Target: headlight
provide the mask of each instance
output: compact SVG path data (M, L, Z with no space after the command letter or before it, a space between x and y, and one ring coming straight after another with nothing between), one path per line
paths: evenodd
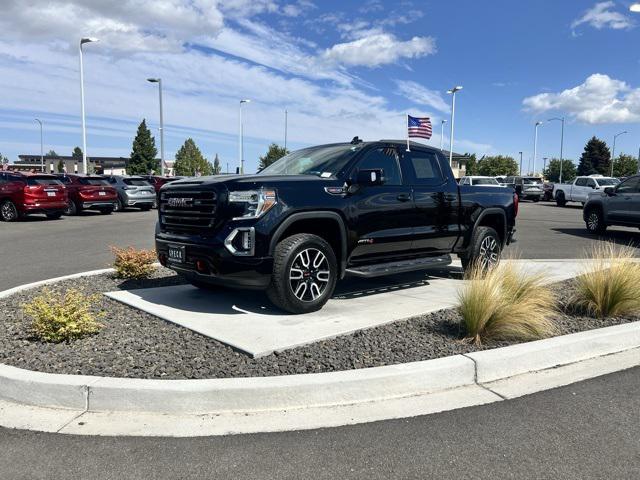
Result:
M271 209L277 203L275 190L259 189L261 190L237 191L233 191L229 193L229 203L245 204L244 214L234 219L242 219L259 218Z

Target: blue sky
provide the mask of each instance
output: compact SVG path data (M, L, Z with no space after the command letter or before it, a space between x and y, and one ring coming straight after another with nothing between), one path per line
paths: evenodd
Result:
M218 152L224 166L237 166L238 99L251 98L245 110L245 158L250 172L270 142L283 143L285 107L289 112L289 147L361 138L403 138L406 113L431 116L435 126L431 145L440 146L440 120L449 118L450 97L444 92L455 84L465 86L457 96L455 150L483 154L524 154L525 168L533 153L533 124L561 114L567 117L565 157L577 159L587 139L594 134L611 143L614 133L629 131L618 138L616 151L638 155L640 135L640 14L629 12L630 1L470 1L446 2L436 1L204 0L34 0L27 5L19 0L4 0L0 31L0 152L14 160L19 153L39 153L39 131L34 116L45 121L45 147L67 155L80 140L77 40L82 36L97 36L101 42L85 46L85 73L89 155L128 155L137 124L144 116L155 133L158 119L157 90L145 78L159 75L165 83L165 134L167 159L172 157L186 137L192 136L210 160ZM539 131L538 160L559 155L560 123L545 123Z

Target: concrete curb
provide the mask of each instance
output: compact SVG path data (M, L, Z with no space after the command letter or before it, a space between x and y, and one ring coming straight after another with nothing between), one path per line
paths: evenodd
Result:
M104 427L112 416L130 416L138 422L135 433L122 421L120 430L112 425L106 434L144 434L144 425L164 417L164 434L172 434L178 427L166 426L168 416L175 420L186 419L201 425L206 417L216 424L213 432L231 433L319 427L358 422L402 417L404 412L396 409L408 403L423 402L404 417L472 405L474 400L465 400L461 391L472 392L483 403L505 399L503 395L493 391L487 383L495 382L623 352L627 363L610 366L608 372L640 364L640 321L506 347L425 361L364 369L324 373L267 377L200 380L150 380L50 374L25 370L0 364L0 411L27 412L34 409L55 419L57 411L71 416L61 427L59 416L54 431L79 434L78 427L70 424L80 416L91 418L102 415ZM1 298L16 292L56 281L107 272L111 269L68 276L15 288L0 294ZM236 430L232 426L242 414L250 416L254 422ZM446 407L447 391L458 400ZM278 427L281 417L287 417L287 427ZM260 419L269 418L264 430L260 430ZM342 419L330 418L335 412L341 412ZM36 421L26 427L39 430ZM379 410L384 412L373 415L368 409ZM428 403L437 397L438 407ZM230 423L223 427L220 418ZM291 418L297 415L301 424ZM0 424L12 423L3 419Z

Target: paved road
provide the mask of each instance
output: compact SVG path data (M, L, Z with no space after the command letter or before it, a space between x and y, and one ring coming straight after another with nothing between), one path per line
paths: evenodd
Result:
M144 212L132 210L107 216L85 212L79 217L65 217L57 221L48 221L35 217L23 222L9 224L0 222L0 247L2 254L3 274L0 274L0 290L25 283L87 270L107 267L112 259L109 246L135 246L139 248L153 248L153 235L156 218L156 211ZM517 226L517 241L507 252L522 258L576 258L582 256L583 252L599 240L586 232L581 217L581 209L577 207L558 208L553 204L544 202L539 204L522 203ZM604 237L622 244L632 243L640 245L640 230L615 227L610 229Z
M160 439L77 437L0 429L0 479L55 479L240 478L244 479L399 478L545 478L556 479L617 478L624 479L640 477L640 369L635 369L510 401L417 418L314 431L192 439ZM53 222L32 220L15 224L0 224L0 241L3 267L0 276L0 289L46 278L107 266L110 260L109 245L151 247L155 213L129 212L106 217L88 214ZM575 258L598 239L585 234L579 208L560 209L550 204L522 204L518 225L518 242L509 250L522 258ZM640 243L640 231L615 228L606 237L621 243Z
M185 439L79 437L0 430L0 478L5 479L188 479L368 479L567 479L640 479L640 367L565 387L504 402L421 417L330 429L288 433Z

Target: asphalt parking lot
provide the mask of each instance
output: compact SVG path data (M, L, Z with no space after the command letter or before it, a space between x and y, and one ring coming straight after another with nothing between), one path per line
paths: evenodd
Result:
M17 223L0 223L0 243L2 250L4 274L0 276L0 290L26 283L88 270L109 267L112 259L109 246L134 246L138 248L154 248L153 234L157 215L156 211L145 212L131 210L107 216L86 212L77 217L65 217L57 221L46 221L36 217ZM587 233L581 215L582 211L579 206L557 207L554 203L542 202L537 204L526 202L521 204L517 224L517 242L508 248L507 254L520 258L580 258L586 249L598 242L598 238ZM640 245L640 230L612 226L602 238L622 244Z
M637 478L640 474L640 426L637 420L640 409L640 369L636 368L515 400L421 417L315 431L189 439L77 437L0 429L0 479L89 478L102 479L139 478L315 478L568 478ZM15 224L0 224L3 266L0 289L56 276L110 266L109 245L152 248L156 213L132 211L106 216L88 214L50 222L33 219ZM579 207L560 208L548 203L523 203L519 212L517 242L509 250L509 254L521 258L576 258L599 240L585 232ZM640 231L613 227L603 238L623 244L640 244Z

